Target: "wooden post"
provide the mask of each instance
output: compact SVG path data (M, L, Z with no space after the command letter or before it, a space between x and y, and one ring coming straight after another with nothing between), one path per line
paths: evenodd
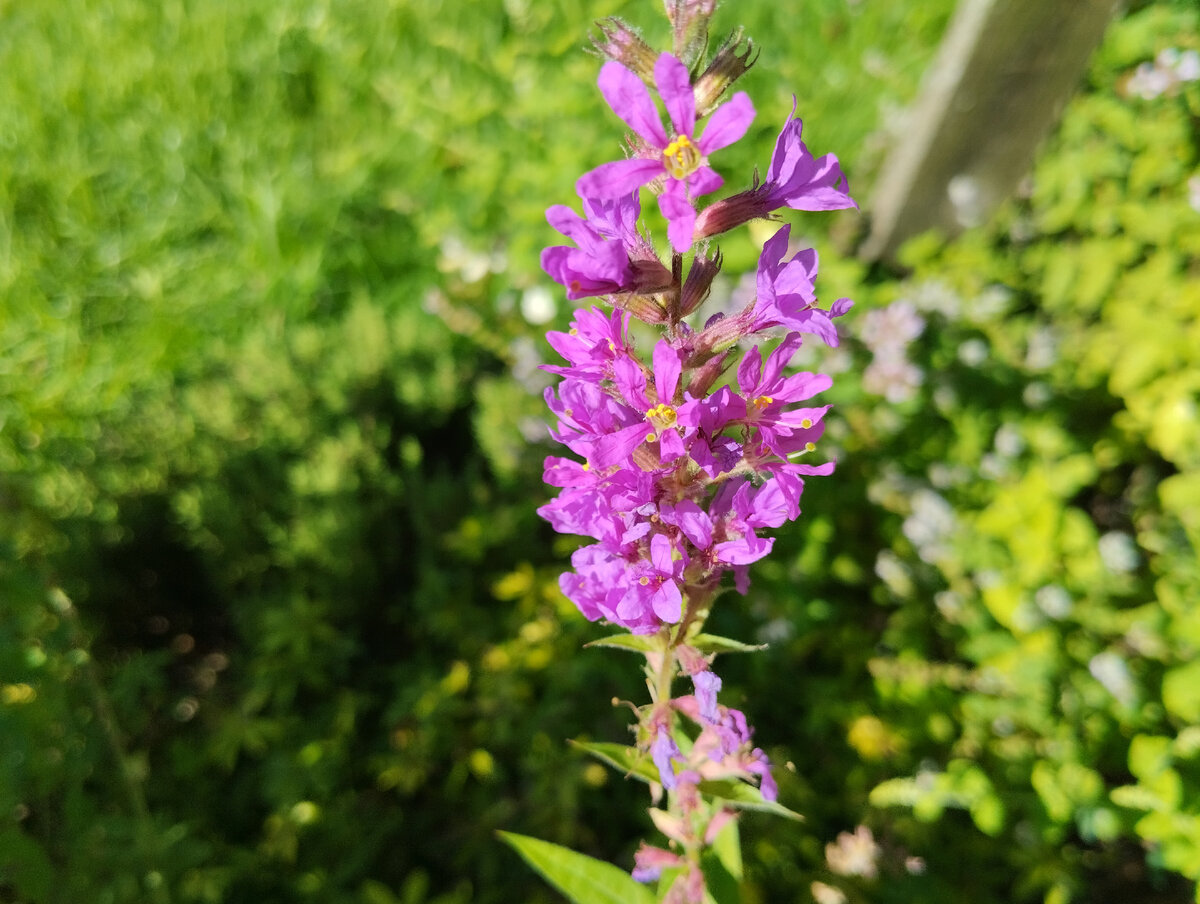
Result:
M1007 198L1031 166L1038 145L1058 119L1065 104L1077 88L1088 61L1120 3L1115 0L960 0L903 135L894 137L895 146L880 173L869 210L871 229L858 254L870 260L891 258L904 240L935 227L949 236L985 221L998 204Z

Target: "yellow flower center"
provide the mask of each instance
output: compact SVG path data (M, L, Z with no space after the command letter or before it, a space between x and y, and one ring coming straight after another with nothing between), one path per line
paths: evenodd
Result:
M651 422L654 426L660 430L669 428L675 425L677 418L677 414L674 408L665 404L661 403L646 411L645 415Z
M760 396L754 399L752 403L754 407L761 411L773 403L773 397L765 396Z
M811 428L813 424L812 420L808 418L804 418L801 422L801 427L805 429Z
M664 164L668 173L675 179L683 179L695 172L701 164L702 156L697 148L686 135L678 135L663 151Z

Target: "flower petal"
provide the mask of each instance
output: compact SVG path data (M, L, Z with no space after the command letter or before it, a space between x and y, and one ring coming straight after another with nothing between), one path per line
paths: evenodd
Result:
M660 403L672 405L675 393L677 389L682 369L679 352L673 348L669 341L662 339L656 345L653 352L653 367L656 391Z
M698 197L712 192L722 187L724 179L709 166L702 166L688 178L688 184L692 197Z
M696 118L694 93L687 68L681 61L668 53L662 53L655 64L655 81L672 122L676 135L693 136Z
M749 96L744 92L738 92L729 101L718 108L712 115L706 125L703 134L697 142L701 152L705 155L734 143L746 133L755 116L755 110Z
M651 160L639 158L632 158L603 164L580 177L576 184L577 193L582 197L601 199L614 199L630 194L665 171L661 160Z
M682 255L691 247L696 214L692 203L687 197L681 181L669 180L668 186L658 200L660 210L668 222L668 237L674 250Z
M662 126L660 117L648 90L639 77L626 67L614 61L609 61L602 67L598 81L599 88L612 109L634 132L659 149L666 147L668 140Z

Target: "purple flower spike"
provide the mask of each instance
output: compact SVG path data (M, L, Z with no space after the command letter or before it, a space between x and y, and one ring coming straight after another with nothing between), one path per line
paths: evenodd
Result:
M707 155L742 138L754 118L754 108L747 94L740 92L713 112L702 135L696 136L695 96L686 65L666 52L655 63L655 82L671 121L674 136L668 137L648 89L633 71L612 60L602 67L598 86L612 109L646 144L645 155L603 164L578 179L576 188L581 197L608 199L623 196L660 177L666 181L659 199L659 208L668 221L668 236L675 251L682 254L691 247L696 215L692 199L716 190L725 181L707 165Z

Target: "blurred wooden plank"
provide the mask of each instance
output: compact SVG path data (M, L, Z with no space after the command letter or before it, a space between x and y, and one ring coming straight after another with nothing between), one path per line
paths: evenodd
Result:
M872 227L858 254L868 260L890 258L903 241L934 227L950 235L982 222L1013 190L1030 168L1038 145L1057 121L1065 104L1078 86L1090 56L1119 5L1118 0L961 0L929 72L908 123L881 171L869 210Z

